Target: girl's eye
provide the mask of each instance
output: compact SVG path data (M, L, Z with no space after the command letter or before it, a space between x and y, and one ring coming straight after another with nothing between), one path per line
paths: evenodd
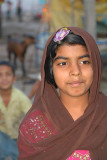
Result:
M67 64L67 62L60 62L62 63L58 63L58 65L62 66Z
M79 63L84 64L90 64L90 61L82 61Z

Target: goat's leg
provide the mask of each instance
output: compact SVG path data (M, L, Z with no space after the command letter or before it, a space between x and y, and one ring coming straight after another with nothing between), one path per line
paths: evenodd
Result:
M26 76L26 73L24 61L21 61L21 65L23 74L23 76Z
M22 56L18 57L21 63L21 67L23 75L24 76L26 76L26 73L24 61L24 57L20 57Z
M11 63L11 53L12 52L8 51L8 59Z
M17 57L14 53L14 64L16 70L17 68Z

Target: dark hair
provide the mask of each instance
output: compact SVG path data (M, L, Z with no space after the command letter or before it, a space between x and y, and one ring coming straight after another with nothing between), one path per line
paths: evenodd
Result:
M15 68L13 64L12 64L8 61L2 60L4 61L0 61L0 66L2 66L2 65L10 67L12 70L14 76L15 74Z
M56 42L54 42L53 38L47 48L46 58L45 63L44 70L45 68L45 78L48 83L53 84L57 89L57 86L54 79L53 70L53 60L56 55L56 52L59 47L65 44L70 45L74 45L79 44L86 47L87 48L85 43L82 37L77 35L76 35L70 31L68 35L66 37L65 36L63 40Z

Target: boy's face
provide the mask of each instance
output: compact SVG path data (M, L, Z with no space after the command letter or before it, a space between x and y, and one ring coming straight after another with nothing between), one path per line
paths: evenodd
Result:
M11 67L5 65L1 65L3 66L0 66L0 90L7 90L11 88L14 81L15 81L15 77L12 71Z
M66 44L64 45L59 47L57 51L56 56L54 59L53 66L53 72L55 81L58 87L60 92L60 96L65 97L71 96L69 97L75 97L88 96L89 92L93 79L93 71L91 62L90 57L85 47L81 45L71 45L73 46L67 45Z

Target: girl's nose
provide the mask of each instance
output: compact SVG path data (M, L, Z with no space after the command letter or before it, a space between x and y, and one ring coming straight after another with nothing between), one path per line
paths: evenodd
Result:
M79 64L75 63L76 64L71 64L70 69L70 75L75 76L79 76L81 72L81 70Z

